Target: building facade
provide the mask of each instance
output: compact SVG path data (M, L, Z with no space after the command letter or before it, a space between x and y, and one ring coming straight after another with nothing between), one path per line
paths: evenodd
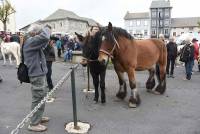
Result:
M92 26L97 26L97 22L91 19L87 18L81 17L70 11L65 10L61 9L59 9L52 14L43 20L40 20L33 23L39 23L43 25L49 24L52 28L52 31L56 33L64 33L72 35L74 35L74 32L77 32L83 34ZM20 29L20 31L26 32L30 24Z
M172 8L169 1L161 0L155 0L157 1L152 1L150 8L150 12L140 13L131 13L127 12L124 18L125 22L125 29L135 37L135 33L142 33L141 36L143 38L156 38L160 35L158 34L162 34L167 38L169 38L169 36L179 36L184 33L193 32L200 32L200 29L198 25L198 22L200 22L200 17L196 17L176 18L171 18L171 12ZM147 21L146 25L142 25L140 26L136 23L140 24L137 20L143 21L141 20L145 20ZM145 32L139 32L142 31L146 31L144 30L148 29L147 35L146 36Z
M149 28L150 22L149 14L148 12L138 13L131 13L127 12L124 18L125 20L125 27L127 31L135 37L142 38L148 38L150 33L150 26Z
M151 23L150 27L151 31L151 36L149 37L154 38L158 38L159 34L162 34L166 37L164 38L169 38L170 34L171 26L171 11L172 7L170 6L170 2L168 1L163 0L160 0L156 1L152 1L150 8L150 17Z

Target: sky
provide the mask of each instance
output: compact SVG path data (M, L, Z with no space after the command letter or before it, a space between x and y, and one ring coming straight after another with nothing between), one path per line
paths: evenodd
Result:
M131 12L129 13L136 12L149 12L149 8L151 4L152 0L10 0L11 4L15 7L16 11L15 18L16 16L16 21L17 29L36 21L40 19L44 19L54 12L58 9L63 9L71 11L77 14L78 16L91 18L95 20L104 26L108 24L109 20L115 26L122 27L123 29L124 25L124 19L123 19L127 11ZM200 0L170 0L172 8L172 17L200 17Z

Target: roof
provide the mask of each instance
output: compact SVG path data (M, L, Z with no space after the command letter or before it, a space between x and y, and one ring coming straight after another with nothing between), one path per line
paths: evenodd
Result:
M171 27L175 28L178 27L198 27L198 22L200 22L200 17L188 17L184 18L172 18L171 21Z
M149 13L147 12L133 13L131 13L127 12L124 18L125 20L134 19L149 19Z
M168 1L164 0L153 0L151 4L150 8L162 8L171 7L170 4L169 0Z
M53 13L49 16L43 20L41 21L49 21L53 20L66 19L66 18L71 19L79 20L83 21L88 22L89 26L96 26L97 24L97 22L92 19L78 16L78 15L71 11L68 11L63 9L59 9Z
M79 16L74 13L73 12L62 9L59 9L53 13L42 21L46 21L55 20L69 18L75 19L79 19Z

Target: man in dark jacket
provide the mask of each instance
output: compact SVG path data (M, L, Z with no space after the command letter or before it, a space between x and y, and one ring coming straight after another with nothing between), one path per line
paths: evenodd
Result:
M52 64L55 60L55 56L54 43L55 43L54 40L50 40L47 45L45 49L44 48L44 52L46 59L46 63L48 71L46 75L47 82L49 90L49 93L53 88L54 86L53 85L52 78L51 80L52 70ZM54 100L55 99L51 96L52 97L48 98L48 102L53 102Z
M31 109L33 110L41 101L46 95L47 91L47 89L45 85L46 81L45 77L47 73L46 59L44 53L43 54L43 49L46 45L48 42L50 38L51 30L49 26L47 26L43 28L39 25L35 24L31 25L28 31L29 36L24 43L23 49L24 59L24 63L27 65L28 69L28 73L30 80L32 95L32 104ZM39 132L47 130L46 126L40 124L41 122L45 122L49 121L49 117L43 117L43 114L45 107L44 103L38 110L31 118L31 121L29 127L28 125L28 129L32 131Z
M173 76L174 72L174 68L175 62L177 55L177 45L174 41L174 37L170 37L169 42L169 44L168 42L166 46L167 48L167 65L166 67L167 77L171 77L174 78L174 74ZM169 73L170 63L171 65L170 75Z
M190 80L191 78L192 73L192 69L194 61L194 46L192 42L191 44L191 39L188 37L186 40L186 45L182 48L181 53L180 59L184 59L185 67L186 74L186 78L183 79L185 80Z

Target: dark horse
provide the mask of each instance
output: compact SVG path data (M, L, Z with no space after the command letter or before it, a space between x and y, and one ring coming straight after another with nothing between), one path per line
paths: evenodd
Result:
M99 87L99 83L100 81L101 95L101 103L105 103L106 102L105 89L105 84L106 66L102 64L98 61L98 55L100 44L100 43L96 37L98 37L97 35L92 37L91 32L93 32L93 28L98 28L96 27L92 27L90 31L89 31L85 37L77 33L75 33L77 36L79 40L79 42L81 42L83 46L83 57L84 57L81 63L83 65L84 65L88 64L90 69L90 73L93 79L93 83L95 90L95 94L94 101L97 102L98 102L99 97L99 93L98 89Z
M98 40L102 43L99 52L99 56L98 60L102 63L106 63L110 56L114 65L114 68L118 76L119 80L120 87L118 92L116 95L118 98L123 99L125 98L127 93L126 88L126 84L123 75L125 71L128 75L130 88L131 88L131 95L129 101L129 107L137 107L140 103L140 98L136 86L135 71L139 71L148 70L149 72L149 77L146 83L147 90L157 94L163 94L166 89L166 73L167 53L166 48L163 41L157 39L137 40L133 39L133 37L123 29L115 27L112 27L112 25L110 22L107 27L100 31L101 34L98 34L102 40ZM155 84L154 73L155 75L155 64L159 65L160 76L157 76L160 80L154 92L152 89L154 88Z

